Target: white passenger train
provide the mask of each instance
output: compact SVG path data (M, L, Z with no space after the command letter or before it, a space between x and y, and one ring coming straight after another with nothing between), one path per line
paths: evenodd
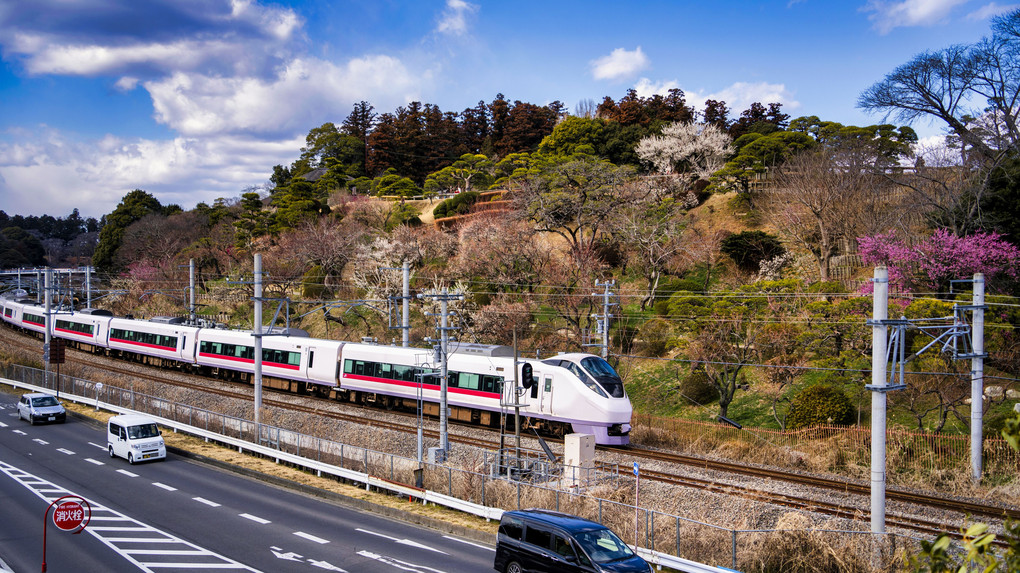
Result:
M632 409L618 373L601 357L583 353L561 354L544 360L518 359L519 388L514 388L514 356L510 347L460 343L451 343L448 361L448 401L451 419L489 426L499 426L501 411L513 412L512 404L520 404L520 410L534 428L559 436L570 431L595 435L597 444L627 445ZM425 414L438 415L440 396L439 365L431 349L410 348L310 338L303 330L278 330L263 338L263 382L268 386L299 393L310 393L358 403L372 403L399 408L415 408L419 397L424 401ZM113 317L107 310L86 309L73 312L52 312L53 335L80 349L163 367L187 370L250 383L254 369L254 336L248 331L186 326L181 319L162 317L146 320ZM3 321L17 328L42 334L46 329L45 309L30 301L0 298ZM523 379L524 363L531 367L531 380Z

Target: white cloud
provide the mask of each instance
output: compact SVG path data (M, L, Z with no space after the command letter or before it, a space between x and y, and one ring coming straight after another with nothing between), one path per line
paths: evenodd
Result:
M143 24L131 31L125 31L118 24L133 19L144 22L159 10L144 3L130 3L116 9L91 6L87 3L69 3L64 0L34 0L38 13L61 13L61 18L35 18L18 13L16 23L5 22L4 14L0 11L0 44L4 47L5 58L18 58L30 74L52 74L90 76L125 73L165 74L172 71L204 69L206 73L249 73L270 68L289 52L288 47L299 34L303 22L293 10L260 5L248 0L230 0L197 4L178 2L166 7L159 31L149 31ZM88 23L80 26L62 26L61 22L77 20Z
M750 83L746 82L737 82L721 90L710 93L691 92L684 90L689 104L699 111L704 109L705 101L711 99L725 102L732 116L736 116L756 101L765 105L771 103L781 103L785 112L798 109L801 105L786 88L784 84L772 84L765 82Z
M291 162L304 141L303 136L273 141L262 141L247 137L183 138L161 141L135 139L128 140L109 135L99 140L74 142L45 127L36 130L33 138L20 140L18 144L0 144L0 193L4 198L4 209L11 213L28 214L62 214L78 207L84 216L99 217L112 211L127 192L139 188L152 193L164 204L177 203L187 209L202 201L210 203L218 197L235 198L248 186L265 183L269 177L272 165Z
M681 87L676 80L671 80L659 82L655 82L647 78L642 77L635 83L634 88L639 96L647 98L656 95L666 96L671 89L677 89Z
M349 113L351 102L368 99L378 106L399 105L413 98L429 75L415 76L396 58L380 55L353 59L340 66L318 59L297 59L290 62L273 78L267 80L255 77L222 77L180 72L162 80L147 82L143 85L151 94L157 120L187 137L220 133L256 133L277 134L290 133L317 125L329 117L342 117Z
M139 82L138 78L128 76L124 76L117 80L115 86L118 90L126 92L134 90L137 86Z
M994 1L966 15L968 21L982 21L1020 8L1020 4L997 5Z
M634 77L649 67L649 61L639 45L634 51L628 51L623 48L616 48L610 55L599 58L590 62L593 77L598 80L622 81Z
M970 0L904 0L896 2L892 2L885 0L871 0L860 10L873 13L868 17L873 23L875 29L881 34L885 34L898 27L929 26L937 23L943 20L953 8Z
M447 0L446 7L441 16L435 31L441 34L455 35L459 36L467 33L467 17L471 14L475 13L479 10L479 6L462 0Z

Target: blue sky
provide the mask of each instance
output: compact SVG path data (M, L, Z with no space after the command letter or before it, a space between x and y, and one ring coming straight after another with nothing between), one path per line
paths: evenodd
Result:
M247 188L266 183L274 165L295 161L308 130L325 122L341 123L355 103L364 99L385 113L416 99L456 113L502 93L509 99L544 104L559 99L572 111L580 100L620 99L631 86L646 97L678 86L698 108L706 98L723 99L736 114L753 102L780 102L790 116L813 115L847 124L866 125L882 121L855 108L859 93L920 52L977 41L989 32L989 17L1020 6L979 0L586 1L340 0L262 2L251 0L0 0L0 208L9 214L65 216L77 207L85 217L108 214L128 191L138 188L186 208L221 197L236 198ZM914 124L921 136L939 136L942 125Z

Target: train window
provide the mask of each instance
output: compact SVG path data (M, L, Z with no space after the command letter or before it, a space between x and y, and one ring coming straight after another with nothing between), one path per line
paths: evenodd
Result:
M544 391L548 393L549 392L551 392L552 388L552 377L547 376L546 378L545 376L545 386Z
M314 350L309 350L309 354L308 367L310 370L313 366L314 362Z
M499 384L501 379L495 376L489 375L485 375L481 377L481 389L486 392L494 393L498 393Z
M378 363L378 377L390 379L392 378L391 365L387 363Z
M480 384L479 375L474 373L459 373L459 382L458 387L473 390L480 390Z
M413 382L414 380L415 369L411 366L399 365L393 365L394 379L404 381Z
M447 381L448 387L455 388L460 388L460 377L461 376L459 372L452 372L448 371L447 376ZM441 383L441 379L437 381Z

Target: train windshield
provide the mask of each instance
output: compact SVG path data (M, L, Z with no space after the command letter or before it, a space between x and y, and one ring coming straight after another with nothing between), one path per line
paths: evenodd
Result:
M622 380L613 367L603 359L599 357L592 356L584 358L580 362L582 367L593 377L597 380L599 384L611 397L618 398L623 398L625 395Z

